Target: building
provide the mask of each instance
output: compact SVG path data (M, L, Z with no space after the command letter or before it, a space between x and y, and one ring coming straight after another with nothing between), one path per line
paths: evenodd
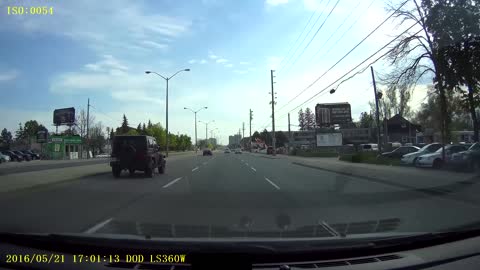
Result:
M416 135L416 142L419 143L424 143L426 144L434 142L441 142L442 140L441 133L440 131L434 132L433 129L426 129L422 132L418 132ZM451 136L451 142L456 143L463 142L467 143L471 143L475 141L473 139L474 135L474 131L469 131L463 130L465 131L451 131L450 138Z
M316 144L316 131L314 130L305 130L301 131L292 131L291 133L291 137L289 140L288 146L290 147L299 148L314 148Z
M372 142L372 129L370 128L349 128L347 129L339 129L339 130L342 134L343 140L343 144L359 144L368 143Z
M82 138L78 135L52 135L48 140L48 144L46 144L46 151L47 156L51 159L78 159L86 156L86 151L84 154L84 150L82 146Z
M240 134L236 134L232 136L229 136L229 145L232 146L240 146L241 139L241 135Z
M421 127L410 122L403 117L397 114L391 118L387 120L386 128L385 132L387 137L387 141L389 142L412 143L416 143L416 134L420 131Z

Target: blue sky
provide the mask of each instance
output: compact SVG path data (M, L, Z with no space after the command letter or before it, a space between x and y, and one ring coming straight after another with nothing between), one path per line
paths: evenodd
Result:
M127 1L123 0L85 1L62 0L58 1L5 1L1 2L0 29L2 48L0 52L0 111L2 118L0 125L14 131L20 122L35 119L53 130L52 121L53 109L73 106L78 111L86 108L88 97L92 105L91 113L105 126L118 127L124 112L132 127L149 120L165 124L165 81L157 76L144 74L144 70L153 70L167 77L181 69L190 68L191 72L182 72L170 81L169 104L169 126L172 133L185 133L194 136L193 114L182 108L187 107L195 109L205 106L210 107L198 114L198 120L216 121L208 127L219 129L214 133L224 142L244 124L248 135L248 109L254 110L253 130L270 129L269 116L270 69L276 69L275 88L277 95L277 130L287 130L286 113L291 111L292 124L297 124L297 110L291 110L305 101L309 101L304 105L313 109L317 102L351 102L353 118L369 108L368 103L373 97L369 71L361 74L343 84L334 95L320 95L310 100L314 95L385 44L404 27L393 21L386 24L313 86L289 104L288 102L329 68L386 17L385 4L382 0L339 1L332 13L314 39L313 35L338 0L248 0L244 1L196 0ZM7 15L8 5L45 6L53 7L54 15ZM296 41L312 14L314 18L308 26L295 55ZM414 93L413 106L426 94L420 89ZM199 138L204 138L204 126L199 124ZM375 68L382 70L388 67L379 61ZM312 41L304 53L299 54L310 40Z

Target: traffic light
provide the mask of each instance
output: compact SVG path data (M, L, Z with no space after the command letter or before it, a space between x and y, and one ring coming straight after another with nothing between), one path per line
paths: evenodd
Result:
M250 120L253 120L253 112L254 111L250 110Z

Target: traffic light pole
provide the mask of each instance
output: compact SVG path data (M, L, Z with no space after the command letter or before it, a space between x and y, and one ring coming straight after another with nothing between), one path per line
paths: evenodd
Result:
M376 83L374 73L373 66L371 66L371 72L373 84L375 100L376 108L376 115L377 127L378 145L379 152L381 152L381 143L380 126L379 109L378 100L378 96L376 87Z

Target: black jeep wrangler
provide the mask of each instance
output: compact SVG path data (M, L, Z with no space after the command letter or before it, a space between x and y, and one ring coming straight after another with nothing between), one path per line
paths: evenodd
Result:
M153 177L155 168L158 168L158 172L162 175L165 171L166 162L164 155L160 153L159 146L154 138L150 136L146 136L142 135L138 136L126 135L119 135L114 137L112 144L112 152L110 164L112 171L114 177L119 177L122 170L128 170L131 176L134 174L136 170L140 171L144 171L147 177Z

